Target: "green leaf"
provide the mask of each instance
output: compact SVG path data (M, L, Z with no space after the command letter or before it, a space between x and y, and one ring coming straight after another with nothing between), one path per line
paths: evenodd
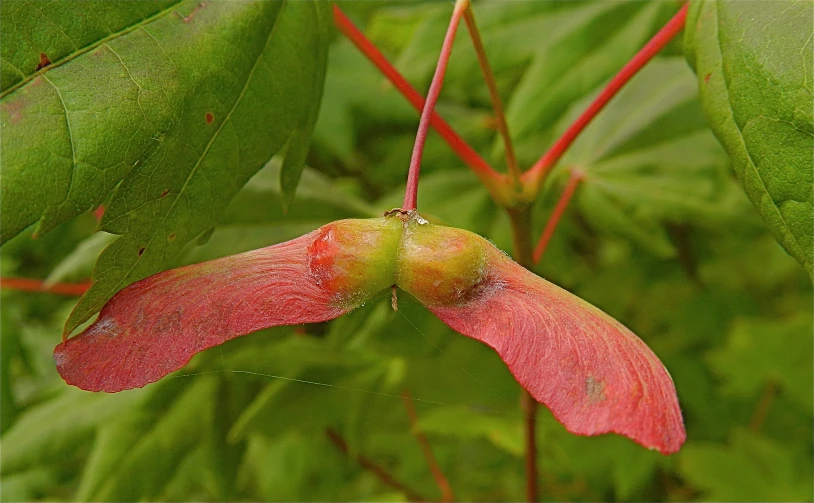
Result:
M329 23L328 5L320 2L255 2L187 3L73 58L14 90L5 100L41 107L44 100L32 98L34 90L60 90L66 107L50 112L68 116L71 128L49 125L45 117L23 111L20 120L30 120L31 124L4 128L3 161L11 176L4 176L4 217L19 219L18 224L3 224L4 231L21 228L40 216L40 202L50 200L44 190L33 191L58 171L39 157L54 149L48 141L37 142L30 149L20 136L39 139L46 133L33 130L34 126L58 132L63 143L72 139L77 148L62 157L77 159L77 167L66 161L65 176L72 192L53 189L57 209L71 209L52 217L47 211L40 231L98 203L117 182L122 181L103 216L101 230L121 236L101 254L94 271L94 285L82 298L66 324L67 333L94 314L118 289L161 270L192 240L208 234L234 193L277 152L286 147L284 191L289 198L301 165L321 94ZM110 159L128 169L98 175ZM129 103L136 108L123 119L124 111L117 103ZM17 104L4 103L4 114ZM144 131L127 123L136 119ZM99 105L104 108L91 112L86 109ZM83 201L72 199L74 191ZM83 150L93 144L96 151Z
M702 101L710 126L732 159L735 172L745 191L779 243L802 265L810 276L814 276L814 228L811 223L814 206L811 148L814 135L814 114L812 110L811 70L814 64L811 33L814 29L814 9L810 1L802 0L779 2L729 2L709 0L693 0L688 17L685 44L687 58L696 71Z
M0 501L7 502L33 501L42 499L48 492L49 488L55 486L57 477L52 469L36 467L30 470L3 477L2 486L0 486Z
M782 392L798 403L803 410L811 411L814 391L814 377L811 364L814 358L811 336L814 327L810 316L805 315L782 321L746 319L739 320L733 327L726 345L710 353L707 358L714 372L725 379L725 390L733 395L748 398L756 396L770 383L779 386Z
M796 459L791 451L760 435L743 430L735 430L730 445L710 444L687 445L680 454L680 470L683 476L704 493L703 499L707 501L803 501L810 500L812 490L811 459Z
M88 393L71 387L57 398L43 403L26 411L2 437L2 474L7 474L37 465L58 461L59 456L70 452L89 440L97 426L119 415L125 415L144 400L150 394L149 390L134 390L112 395Z
M419 430L431 434L452 436L464 438L482 438L486 439L499 448L516 457L522 457L525 448L523 438L522 424L517 418L480 412L459 407L440 406L433 409L429 412L421 415L415 427Z
M97 232L79 243L73 251L58 264L50 273L45 281L45 285L52 285L56 283L68 281L81 281L85 280L91 276L94 264L103 250L115 240L115 236L104 232Z
M359 159L354 159L353 152L354 146L358 139L355 116L362 112L367 119L374 118L391 123L395 120L408 123L414 123L418 115L410 106L408 102L391 87L377 69L347 40L340 40L331 47L325 84L324 97L319 116L314 132L314 143L323 146L338 157L345 163L352 165L359 164Z
M691 73L681 58L661 58L653 61L636 76L583 132L560 162L564 166L578 169L586 175L576 195L580 210L597 228L621 235L642 245L658 256L673 256L674 248L665 228L665 222L693 224L699 226L715 227L724 222L735 220L743 212L743 198L725 171L725 156L706 127L697 102L697 93ZM585 107L588 99L574 105L557 127L563 131Z
M204 435L211 434L211 420L216 404L214 398L217 381L212 376L200 376L158 417L147 418L137 436L121 434L121 428L109 436L99 438L103 441L96 446L93 459L95 468L108 475L100 479L85 473L92 480L83 487L92 495L88 499L95 501L134 501L138 499L155 499L161 492L164 486L171 480L175 470L186 455L196 447ZM133 425L133 415L121 419L128 424ZM136 440L130 445L126 445L128 440Z

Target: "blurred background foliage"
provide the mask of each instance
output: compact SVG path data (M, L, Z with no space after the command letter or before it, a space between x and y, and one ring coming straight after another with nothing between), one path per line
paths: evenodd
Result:
M389 293L332 323L273 329L243 337L198 355L185 369L146 388L111 395L88 393L63 384L50 357L75 298L3 290L0 401L2 440L2 500L141 500L404 501L407 492L385 484L358 462L362 456L426 499L441 498L416 436L425 435L458 500L522 500L524 492L522 420L518 386L492 349L453 332L401 291L397 313L390 308ZM734 180L727 158L706 126L697 98L695 79L676 41L632 82L595 121L553 171L533 213L538 237L573 166L587 174L536 272L588 300L626 324L655 350L675 379L689 437L680 453L666 458L618 436L582 437L571 435L543 408L538 424L541 496L544 500L793 501L812 500L812 292L804 271L772 238ZM349 42L337 35L331 46L325 93L307 167L293 205L284 213L277 179L278 165L273 160L236 196L209 241L191 246L180 263L196 262L285 241L334 219L375 216L400 204L418 115ZM483 1L474 8L507 111L521 166L532 164L605 83L680 6L675 1L631 2ZM341 6L419 90L428 86L449 16L449 3L339 2ZM508 221L471 174L436 134L429 134L418 202L427 219L476 231L511 252ZM2 248L2 275L69 281L87 280L96 257L112 237L95 231L95 219L88 213L35 240L25 232ZM503 168L502 153L475 54L461 28L437 111L494 166ZM411 394L418 418L411 422L401 394Z

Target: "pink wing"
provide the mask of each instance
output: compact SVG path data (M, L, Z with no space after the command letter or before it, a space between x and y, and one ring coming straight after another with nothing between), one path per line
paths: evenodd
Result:
M456 331L487 344L497 351L519 383L537 400L547 406L558 420L571 432L584 435L593 435L610 432L622 434L647 447L666 454L676 452L684 441L686 436L674 385L670 376L655 354L637 337L621 324L595 307L535 275L506 257L497 249L490 247L489 258L490 267L489 276L472 298L458 306L429 307L439 318Z
M319 230L288 242L216 260L159 273L129 286L118 293L105 305L96 321L79 335L58 345L54 353L57 369L66 382L86 390L112 392L144 386L184 366L194 354L239 336L264 328L282 325L318 322L333 319L351 310L356 306L334 302L336 296L320 284L309 268L308 250Z

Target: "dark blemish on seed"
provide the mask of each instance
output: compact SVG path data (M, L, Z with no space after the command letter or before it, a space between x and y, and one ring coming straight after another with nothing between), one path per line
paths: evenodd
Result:
M51 62L45 53L40 53L39 58L39 63L36 68L36 70L40 70L45 67L51 65Z
M213 114L209 112L207 112L205 116L205 119L207 124L211 124L213 122L214 118Z
M169 189L165 189L162 193L160 197L163 198L169 193Z
M176 233L172 233L168 236L168 240L173 241L176 237Z
M704 82L705 84L709 82L711 75L711 73L707 73L704 78Z
M589 404L595 404L601 402L607 398L604 392L605 385L604 381L595 379L593 376L588 376L585 381L585 390Z
M138 256L142 256L142 255L144 252L146 248L144 247L143 247L138 250Z

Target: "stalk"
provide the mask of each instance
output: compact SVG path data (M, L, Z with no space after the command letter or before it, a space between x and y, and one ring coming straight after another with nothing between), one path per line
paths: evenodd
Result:
M90 282L82 283L56 283L47 287L44 281L25 278L0 278L0 288L23 291L44 292L63 295L74 296L82 296L90 287Z
M404 201L401 209L406 211L415 210L417 205L417 193L421 161L432 114L442 87L447 65L450 57L455 35L461 18L469 4L469 0L456 0L452 16L443 43L441 52L422 112L410 163Z
M335 24L340 32L346 36L368 60L372 62L382 73L411 104L416 110L421 111L425 105L425 100L350 20L336 4L333 8ZM451 126L434 111L430 119L430 124L439 134L464 163L468 166L487 188L495 186L503 178L453 130Z
M583 180L584 176L578 169L572 169L571 174L565 187L549 219L538 243L534 251L533 260L535 264L540 261L555 230L563 214L571 200L578 185Z
M518 169L516 157L506 121L503 105L499 95L495 79L487 58L480 34L475 21L474 12L470 5L464 13L464 18L487 86L494 111L498 130L503 140L506 164L509 177L513 184L519 183L520 174Z

